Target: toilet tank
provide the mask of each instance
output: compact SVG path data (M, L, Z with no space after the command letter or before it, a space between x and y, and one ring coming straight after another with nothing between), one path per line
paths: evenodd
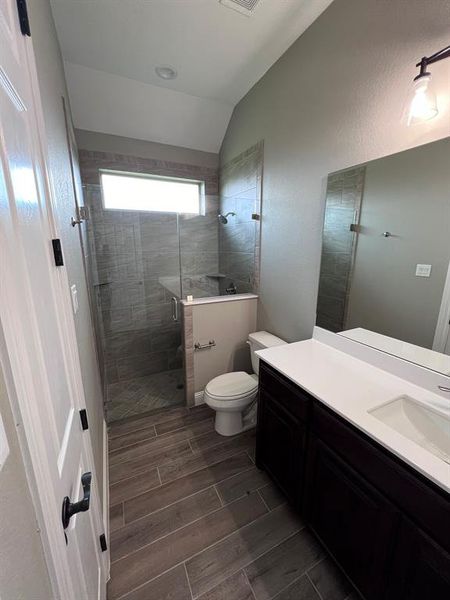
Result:
M255 374L259 374L259 359L255 353L256 351L272 347L287 344L284 340L265 331L260 331L249 334L248 338L248 342L250 347L252 367Z

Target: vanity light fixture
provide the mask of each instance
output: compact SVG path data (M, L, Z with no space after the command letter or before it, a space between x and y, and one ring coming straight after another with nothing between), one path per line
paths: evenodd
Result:
M414 78L410 95L409 101L406 108L406 121L408 126L417 123L429 120L438 115L438 110L436 94L433 88L431 74L427 71L427 67L432 64L439 61L450 57L450 46L447 47L437 52L429 57L423 57L420 62L415 65L420 68L419 74Z

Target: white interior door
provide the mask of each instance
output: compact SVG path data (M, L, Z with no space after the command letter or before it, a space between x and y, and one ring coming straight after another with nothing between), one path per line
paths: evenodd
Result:
M37 504L42 520L44 540L51 558L50 570L59 596L65 600L93 600L105 596L104 562L99 543L102 531L95 473L92 478L89 511L74 515L64 531L61 515L63 499L67 496L74 503L82 498L81 475L93 469L89 432L82 431L79 414L84 402L75 347L73 323L64 266L57 268L54 263L51 240L56 237L39 150L35 93L31 83L33 64L31 41L20 33L15 0L0 0L0 262L1 275L0 294L0 321L4 341L0 350L0 357L10 375L8 386L10 395L16 398L26 437L38 497Z

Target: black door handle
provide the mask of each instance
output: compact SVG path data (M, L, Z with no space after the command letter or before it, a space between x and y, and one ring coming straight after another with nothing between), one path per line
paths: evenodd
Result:
M81 480L83 491L83 499L73 504L68 496L64 498L62 506L62 521L64 529L68 527L71 517L80 512L88 511L90 506L90 500L92 473L87 472L82 475Z

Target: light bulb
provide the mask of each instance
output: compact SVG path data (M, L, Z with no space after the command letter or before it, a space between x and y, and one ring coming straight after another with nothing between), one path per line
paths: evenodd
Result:
M407 113L406 117L408 126L425 121L427 121L435 117L438 113L436 94L434 92L431 85L431 74L425 73L414 80L410 98L409 106L407 106Z

